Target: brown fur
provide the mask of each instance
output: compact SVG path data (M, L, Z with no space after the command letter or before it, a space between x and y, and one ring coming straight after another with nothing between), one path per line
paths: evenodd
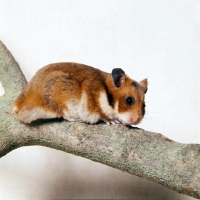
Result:
M99 115L99 119L109 122L121 119L114 119L102 110L99 102L100 94L105 94L107 97L107 101L105 104L114 109L117 102L118 102L118 113L130 113L131 118L134 118L135 113L137 113L138 117L136 124L140 122L143 117L142 107L144 103L144 95L147 89L147 81L146 79L138 83L135 80L136 86L133 86L132 81L128 76L124 75L121 80L120 88L116 87L113 82L112 75L95 68L81 64L73 63L54 63L56 64L51 64L40 69L32 79L25 89L16 100L14 104L14 109L17 114L19 119L25 123L29 123L39 118L46 118L63 117L69 119L65 115L65 113L72 112L68 106L68 102L71 105L79 104L80 101L84 102L83 95L85 91L87 98L87 104L83 111L93 114ZM136 102L131 106L126 104L125 100L127 96L133 96ZM76 116L75 119L92 123L91 120L84 120Z

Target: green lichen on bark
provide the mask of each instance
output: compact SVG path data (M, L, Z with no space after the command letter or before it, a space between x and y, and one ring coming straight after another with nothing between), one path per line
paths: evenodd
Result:
M146 131L141 129L127 127L123 125L109 126L105 124L89 125L83 123L73 122L69 122L60 119L39 121L29 125L24 124L18 121L13 113L11 108L14 100L26 85L27 83L24 76L15 60L5 46L0 41L0 80L5 88L5 92L4 96L0 96L0 157L4 156L11 151L22 146L36 145L40 145L60 150L80 156L84 157L89 159L147 179L163 185L184 194L192 196L200 199L200 145L196 144L180 144L169 139L160 134Z

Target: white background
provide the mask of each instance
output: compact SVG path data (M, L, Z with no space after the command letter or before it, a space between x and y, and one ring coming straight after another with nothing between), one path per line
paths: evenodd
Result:
M113 67L121 67L132 79L139 80L147 77L149 81L149 89L146 96L147 113L144 120L138 127L151 131L158 132L178 142L187 143L200 143L200 0L144 0L140 1L136 0L86 0L82 1L74 0L48 0L36 1L24 0L0 0L0 39L11 52L19 64L27 79L29 81L38 69L47 64L54 62L69 61L78 62L94 66L110 73ZM0 199L34 199L100 198L119 199L123 198L153 200L157 199L174 200L188 200L193 198L182 195L156 184L91 161L48 148L42 147L25 147L16 150L0 159Z

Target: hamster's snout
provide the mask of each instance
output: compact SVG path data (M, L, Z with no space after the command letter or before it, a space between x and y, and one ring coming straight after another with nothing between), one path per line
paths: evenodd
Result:
M139 117L140 116L135 116L135 117L130 119L130 124L132 125L136 125L141 121Z
M120 120L123 124L132 125L136 125L140 123L143 117L144 116L139 116L138 114L134 114L133 116L133 113L127 112L128 113L123 113L122 115L122 113L118 115L118 116L119 122Z

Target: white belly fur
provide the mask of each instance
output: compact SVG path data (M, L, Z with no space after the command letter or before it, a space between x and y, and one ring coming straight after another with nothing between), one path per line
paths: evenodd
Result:
M64 111L64 116L63 116L66 120L71 121L80 121L87 122L92 124L95 123L100 120L100 115L95 113L92 113L88 111L87 106L88 101L87 100L87 96L85 92L83 92L80 100L72 100L70 101L66 104L68 109Z
M115 103L114 108L114 109L110 106L108 100L107 101L107 96L105 92L101 92L100 95L99 102L101 109L105 115L109 118L113 120L118 118L116 118L118 114L118 101Z

